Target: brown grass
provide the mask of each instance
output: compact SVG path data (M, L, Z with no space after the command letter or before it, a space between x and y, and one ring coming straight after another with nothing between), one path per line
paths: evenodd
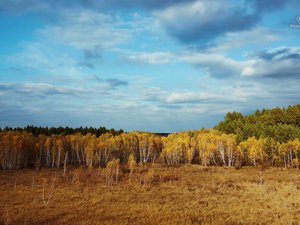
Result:
M158 165L138 166L130 177L128 168L122 168L118 182L114 181L111 190L107 191L105 169L91 169L85 168L73 169L63 176L63 170L44 170L37 172L31 170L15 171L0 171L0 224L10 225L33 224L182 224L298 224L300 220L300 171L293 169L288 170L284 169L271 168L266 170L260 175L260 168L244 168L237 170L233 168L209 167L203 167L196 165L188 165L176 167L165 167ZM264 183L260 182L263 175ZM49 203L45 205L49 198Z

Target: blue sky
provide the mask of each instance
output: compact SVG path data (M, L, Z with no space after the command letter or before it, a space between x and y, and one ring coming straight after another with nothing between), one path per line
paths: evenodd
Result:
M284 107L299 103L300 67L300 21L299 0L246 0L242 1L226 0L113 0L109 1L99 0L43 0L0 0L0 126L24 126L31 124L38 126L69 126L73 127L86 126L105 126L110 128L159 132L169 132L215 126L228 111L253 112L258 108Z

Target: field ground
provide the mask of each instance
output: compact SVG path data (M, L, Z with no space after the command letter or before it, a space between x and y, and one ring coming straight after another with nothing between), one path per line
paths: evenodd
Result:
M300 171L295 169L270 168L261 173L259 168L243 168L239 170L233 168L211 167L203 167L196 165L189 165L174 167L165 167L158 165L138 166L131 176L128 170L123 168L119 176L118 182L114 181L111 187L106 183L105 169L90 169L86 168L72 169L63 177L63 170L45 169L39 172L32 170L10 171L0 171L0 224L14 224L18 225L25 224L137 224L273 224L299 224L300 218Z

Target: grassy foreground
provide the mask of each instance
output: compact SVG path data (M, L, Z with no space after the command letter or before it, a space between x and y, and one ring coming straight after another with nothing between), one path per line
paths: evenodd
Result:
M188 165L176 167L163 167L159 165L138 166L131 175L126 168L122 168L117 182L113 181L112 186L108 184L104 169L72 169L63 177L63 170L48 169L37 172L32 170L10 171L0 171L0 224L118 224L298 224L300 220L300 171L295 169L271 168L261 172L260 168L244 168L237 170L233 168L215 167L202 167L198 165Z

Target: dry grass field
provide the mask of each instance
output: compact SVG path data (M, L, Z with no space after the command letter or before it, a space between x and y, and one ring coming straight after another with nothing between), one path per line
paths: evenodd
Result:
M299 224L300 218L300 171L295 169L270 168L261 173L259 168L243 168L239 170L233 168L211 167L203 167L196 165L187 165L175 167L165 167L158 165L138 166L132 174L125 168L121 168L118 180L108 181L105 169L96 168L92 169L85 168L71 169L64 177L63 170L47 169L37 172L33 170L11 171L0 171L0 224L17 224L75 224L162 224Z

